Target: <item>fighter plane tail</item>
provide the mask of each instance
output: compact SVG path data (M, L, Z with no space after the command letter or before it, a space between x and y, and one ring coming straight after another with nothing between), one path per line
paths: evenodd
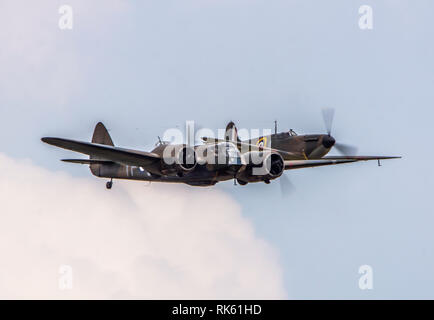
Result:
M226 140L234 142L240 142L240 138L239 140L237 129L234 123L232 121L227 124L225 132L225 140Z

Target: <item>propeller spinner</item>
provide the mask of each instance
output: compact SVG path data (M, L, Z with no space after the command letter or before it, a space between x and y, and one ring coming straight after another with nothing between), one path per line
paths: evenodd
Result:
M341 154L345 156L354 155L357 153L357 147L345 144L340 143L336 143L336 141L331 135L331 133L333 122L335 110L331 108L327 108L322 110L323 118L327 133L328 136L324 137L322 142L325 148L330 148L334 146Z

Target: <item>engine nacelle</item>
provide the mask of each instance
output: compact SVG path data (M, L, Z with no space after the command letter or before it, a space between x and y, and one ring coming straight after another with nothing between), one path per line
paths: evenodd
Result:
M266 182L277 178L281 176L284 171L284 161L282 157L279 153L271 152L250 152L244 155L245 162L245 166L241 168L237 174L236 178L241 182L247 183L248 182L260 182L264 181Z

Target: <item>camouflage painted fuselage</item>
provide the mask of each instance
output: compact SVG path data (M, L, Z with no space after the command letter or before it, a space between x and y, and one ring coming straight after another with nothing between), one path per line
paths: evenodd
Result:
M317 134L311 135L292 135L288 132L282 132L280 133L260 137L248 140L247 143L253 145L261 146L273 149L281 153L282 157L286 160L313 159L319 159L326 155L329 152L335 141L333 137L326 135Z
M195 169L190 172L182 172L182 174L172 166L166 166L163 159L152 166L148 166L146 170L142 167L121 165L116 163L108 164L91 164L91 171L95 176L109 178L180 183L185 183L197 186L207 186L216 184L218 182L234 179L240 166L232 166L225 164L220 166L216 165L212 166L198 164ZM291 135L287 132L284 132L242 141L252 145L274 149L281 154L284 160L295 160L318 159L329 153L331 147L329 139L334 139L326 135L309 135L295 136ZM162 144L150 151L162 158L167 145ZM239 151L244 151L241 147Z
M109 190L112 185L112 179L127 179L132 180L183 183L195 186L208 186L213 185L220 181L235 179L242 185L252 182L263 182L267 183L282 176L284 171L302 168L324 166L362 161L400 158L388 156L355 156L350 147L335 143L335 139L329 134L304 135L298 136L293 131L277 133L243 141L239 139L235 124L231 121L226 128L224 139L201 137L206 143L198 146L172 145L162 142L155 148L151 152L115 147L107 130L101 122L96 125L91 142L87 142L53 137L43 137L42 141L54 146L88 155L89 159L62 159L66 162L89 165L94 176L111 179L106 185ZM345 156L325 156L334 145ZM191 152L179 152L182 150Z

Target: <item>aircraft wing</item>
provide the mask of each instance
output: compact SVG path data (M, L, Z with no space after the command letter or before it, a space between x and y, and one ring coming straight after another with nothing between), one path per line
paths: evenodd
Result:
M402 157L390 156L330 156L328 157L324 157L320 159L310 160L288 160L284 161L285 165L285 170L297 169L311 167L325 166L330 165L334 165L348 163L361 161L378 160L397 159Z
M402 158L399 156L326 156L320 159L331 160L353 160L360 161L379 160L397 159Z
M161 160L157 154L135 150L120 148L112 146L66 139L58 138L45 137L40 140L46 143L58 147L100 158L106 160L126 165L137 166L141 166L145 167ZM66 162L72 162L71 160Z
M81 164L88 164L86 165L99 164L104 165L115 164L115 162L108 160L89 159L62 159L61 161L70 163Z

